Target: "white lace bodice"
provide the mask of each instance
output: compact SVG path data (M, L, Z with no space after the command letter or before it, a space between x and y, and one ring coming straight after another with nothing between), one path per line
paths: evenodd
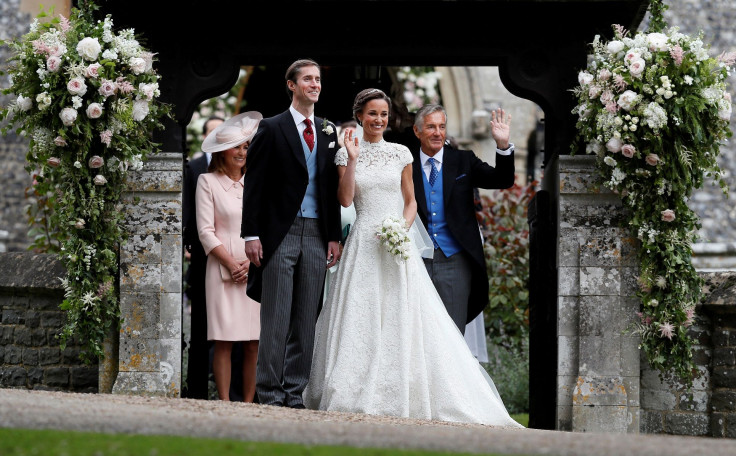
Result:
M402 145L382 140L374 144L360 139L360 152L356 166L355 180L356 184L354 202L356 213L356 228L367 223L377 224L383 221L388 215L403 216L403 199L401 191L401 173L405 166L413 162L413 158L408 148ZM347 166L347 150L343 147L336 153L335 164L342 166Z

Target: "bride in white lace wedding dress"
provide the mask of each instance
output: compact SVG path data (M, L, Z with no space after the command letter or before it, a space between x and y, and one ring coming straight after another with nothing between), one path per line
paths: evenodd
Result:
M339 149L335 159L340 175L339 197L344 207L354 200L357 217L348 237L337 273L330 286L330 292L317 322L312 370L303 398L307 408L492 425L520 427L508 414L491 380L471 353L462 335L448 314L428 275L419 253L413 245L408 260L398 260L385 249L376 236L377 229L388 216L404 217L410 225L416 214L411 171L412 156L406 146L385 142L382 136L388 122L389 98L376 88L359 93L353 109L364 130L364 140L352 141L352 131L347 131L346 142L351 150Z

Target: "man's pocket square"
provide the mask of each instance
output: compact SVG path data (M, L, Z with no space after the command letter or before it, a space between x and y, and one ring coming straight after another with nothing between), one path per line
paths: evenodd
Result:
M456 181L467 176L467 174L463 174L459 176L455 179Z
M335 146L335 141L333 141L329 143L328 148L334 148Z

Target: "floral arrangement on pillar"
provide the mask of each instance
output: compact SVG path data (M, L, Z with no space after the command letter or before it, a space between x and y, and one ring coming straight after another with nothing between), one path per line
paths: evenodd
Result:
M614 38L605 43L596 36L587 68L579 73L579 85L573 90L578 102L573 112L578 116L578 134L572 152L583 150L598 157L598 169L605 185L620 196L628 212L628 225L641 244L638 254L640 269L638 296L643 303L635 330L641 337L641 345L651 365L663 374L673 373L690 384L697 373L692 358L693 341L687 330L693 323L695 305L700 301L702 281L691 264L692 246L700 226L699 218L687 205L693 190L701 187L705 177L710 177L728 195L728 189L717 161L721 144L732 134L729 127L732 105L726 82L736 59L734 52L711 57L701 34L695 38L680 33L676 27L667 28L662 14L666 7L661 0L653 0L650 6L651 19L649 32L639 32L632 36L622 26L614 25Z
M396 75L398 80L403 86L403 97L407 107L410 112L415 112L425 105L432 103L440 103L439 82L441 74L432 67L412 67L406 66L398 69Z
M160 119L169 115L170 107L158 101L160 76L153 70L154 54L142 48L132 29L114 31L111 16L95 21L93 14L99 8L92 1L81 1L68 19L60 15L54 18L44 11L32 22L28 34L12 41L4 42L13 52L7 72L12 77L10 87L3 89L3 93L17 95L16 99L0 111L0 120L8 120L1 130L4 135L14 126L16 133L30 138L27 171L33 175L35 193L48 196L51 206L51 223L58 232L59 256L68 273L62 280L66 296L60 307L66 311L67 319L60 335L62 348L73 337L84 345L83 359L90 360L103 355L102 341L111 328L117 328L119 313L117 285L119 246L125 235L121 226L123 215L118 206L129 170L140 170L148 154L157 148L151 137L152 130L163 128Z

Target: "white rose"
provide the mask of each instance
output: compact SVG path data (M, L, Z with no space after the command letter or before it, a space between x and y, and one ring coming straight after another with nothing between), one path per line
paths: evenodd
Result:
M594 80L594 76L586 71L581 71L578 76L578 80L581 86L582 85L587 85Z
M158 91L158 83L152 83L148 84L146 83L140 83L139 86L139 90L149 101L155 96Z
M639 57L631 61L629 68L630 73L634 77L640 77L644 70L646 65L645 60Z
M153 60L154 54L150 52L142 52L141 54L141 58L146 62L145 73L151 73L153 69Z
M650 51L666 51L668 48L667 44L668 38L665 34L659 33L650 33L647 37L647 41Z
M31 109L32 105L32 101L30 97L25 97L21 95L19 95L16 101L16 104L17 108L21 111L27 111Z
M87 87L83 78L74 78L69 81L67 85L67 89L71 95L76 95L83 96L87 91Z
M616 54L624 49L625 46L623 42L616 40L611 40L607 45L607 49L610 54Z
M134 102L132 114L135 121L141 121L147 116L149 112L149 108L147 100L138 100Z
M49 94L45 92L42 92L36 96L36 101L38 104L40 109L42 110L48 107L51 103L51 98Z
M84 59L89 61L93 61L97 59L99 54L101 50L101 46L97 39L98 38L94 38L86 37L79 42L77 46L77 51L80 56Z
M630 90L626 90L626 91L622 93L619 97L617 102L620 107L625 110L628 111L632 109L636 103L638 96L636 93Z
M146 62L144 59L137 57L133 57L129 60L128 64L132 72L137 75L144 73L146 70Z
M85 226L85 220L80 218L78 218L74 225L78 229L83 229Z
M117 60L118 56L116 52L112 50L108 49L103 52L102 57L103 59L110 60Z
M59 115L62 121L65 126L69 126L73 124L77 117L77 111L72 108L63 108Z
M614 167L616 166L616 162L612 157L608 156L607 155L604 159L604 163L608 165L609 166Z
M107 182L106 178L102 175L99 174L95 176L93 180L94 184L99 186L102 185L106 184Z
M629 64L634 60L641 58L641 56L639 52L638 53L636 49L630 49L626 54L624 58L625 63Z
M95 119L100 118L103 112L103 106L98 103L92 103L88 105L86 112L87 116L92 119Z
M622 147L622 142L619 138L613 137L606 144L606 146L607 150L613 153L616 153L620 151Z
M328 135L332 135L334 132L333 126L329 125L324 129L324 132Z

